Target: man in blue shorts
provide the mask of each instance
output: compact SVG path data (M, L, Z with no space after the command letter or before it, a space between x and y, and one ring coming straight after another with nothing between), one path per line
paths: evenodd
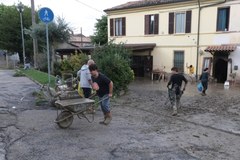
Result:
M92 76L93 85L92 86L94 90L96 90L98 96L100 101L101 101L100 104L102 111L104 115L104 121L101 121L100 124L103 124L108 125L112 119L112 116L110 110L110 97L112 97L113 89L113 82L106 76L98 71L98 68L96 64L91 64L89 67L90 72Z

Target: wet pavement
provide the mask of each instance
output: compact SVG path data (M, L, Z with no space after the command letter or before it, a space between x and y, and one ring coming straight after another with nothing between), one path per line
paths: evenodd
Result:
M88 123L85 118L79 119L75 117L72 125L67 129L61 129L53 122L57 115L56 109L48 106L36 106L32 92L37 91L41 88L26 77L12 77L14 72L9 70L0 70L0 118L1 122L0 127L0 160L64 160L69 159L73 160L80 159L94 160L119 159L133 160L137 159L148 160L224 160L238 160L240 156L239 152L240 148L240 86L232 86L228 89L224 89L223 84L210 84L207 92L207 96L201 96L196 87L196 84L189 84L181 100L181 105L178 116L175 117L171 116L172 110L168 102L167 93L166 82L152 81L148 79L138 79L130 85L129 90L125 95L111 101L112 107L113 119L109 126L100 125L98 122L102 119L102 112L98 109L95 115L95 119L93 123Z

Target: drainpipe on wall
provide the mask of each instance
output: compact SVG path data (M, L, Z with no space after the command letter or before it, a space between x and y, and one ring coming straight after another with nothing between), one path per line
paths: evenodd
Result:
M201 14L201 9L200 0L198 0L198 22L197 37L197 51L196 66L196 81L198 81L198 68L199 54L199 46L200 32L200 14L201 16L200 12Z
M198 81L198 69L199 53L199 47L200 31L200 23L201 21L200 22L201 14L201 9L208 7L209 7L225 3L227 0L222 1L220 2L214 3L209 5L201 6L201 4L200 0L198 0L198 22L197 37L197 51L196 66L196 81Z

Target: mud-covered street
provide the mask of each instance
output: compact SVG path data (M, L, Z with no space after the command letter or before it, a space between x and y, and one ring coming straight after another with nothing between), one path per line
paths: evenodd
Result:
M39 90L41 88L26 77L12 77L15 71L5 70L0 70L0 122L0 160L97 160L106 160L110 159L119 160L134 160L138 159L147 160L239 160L240 156L240 86L231 87L228 89L224 89L223 84L210 84L207 92L207 96L201 96L196 88L196 84L189 84L182 98L179 113L176 117L171 116L172 110L168 102L165 106L167 98L167 93L166 82L151 81L144 79L138 79L129 86L129 93L111 101L113 117L112 123L107 126L98 123L102 118L102 114L99 108L96 112L94 122L90 123L84 119L79 119L75 117L72 125L67 129L60 129L54 122L58 113L55 108L47 106L36 106L32 93Z

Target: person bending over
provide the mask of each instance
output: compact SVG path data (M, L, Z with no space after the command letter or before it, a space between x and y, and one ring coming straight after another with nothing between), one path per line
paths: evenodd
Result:
M102 111L104 115L104 120L99 123L102 124L108 125L112 119L112 117L110 109L110 97L112 97L113 89L113 82L106 76L98 71L98 68L96 64L91 64L89 67L90 72L92 76L93 85L92 86L94 90L96 90L98 96L100 101L101 101L100 104Z

